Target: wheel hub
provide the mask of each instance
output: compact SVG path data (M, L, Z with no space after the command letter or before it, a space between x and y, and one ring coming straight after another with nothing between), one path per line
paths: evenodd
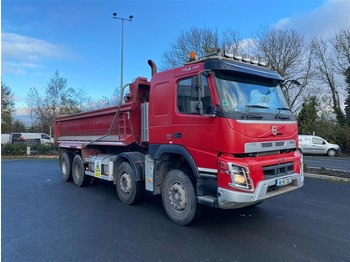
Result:
M67 172L67 163L64 161L62 164L62 173L65 175Z
M74 172L76 177L79 179L80 179L81 173L80 167L77 163L74 168Z
M132 186L131 186L132 184L130 175L127 173L123 173L121 177L119 183L120 181L120 187L124 194L125 193L130 193L131 191Z
M185 189L181 183L177 182L173 184L169 190L169 200L171 205L174 209L178 211L182 211L186 208L187 202L187 195Z

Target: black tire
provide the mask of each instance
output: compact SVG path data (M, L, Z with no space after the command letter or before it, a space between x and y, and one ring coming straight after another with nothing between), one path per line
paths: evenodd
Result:
M122 203L127 205L131 205L139 203L142 199L145 191L144 181L135 181L135 174L133 169L128 162L123 162L117 167L116 178L116 188L119 198Z
M194 186L190 178L185 171L175 169L168 172L163 181L162 190L162 198L163 206L168 216L171 220L177 224L182 225L187 225L195 222L199 219L200 213L199 206L196 201L196 196Z
M333 157L336 155L336 150L332 149L329 149L327 153L328 156Z
M74 182L76 186L81 187L85 186L90 185L92 178L91 176L85 175L85 170L84 165L82 159L80 155L76 155L73 160L72 167L72 177Z
M74 156L72 153L65 153L61 156L60 163L62 179L66 182L72 181L72 164Z

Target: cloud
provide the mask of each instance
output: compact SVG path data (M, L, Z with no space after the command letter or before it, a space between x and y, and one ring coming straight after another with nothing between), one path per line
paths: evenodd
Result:
M65 50L62 46L50 43L46 41L39 39L18 34L2 32L1 36L2 44L2 73L9 74L25 74L27 69L31 69L41 67L39 63L40 61L48 59L59 59L63 58L67 55Z
M275 25L276 27L284 29L295 29L299 31L305 35L305 37L310 39L315 36L323 36L325 37L331 34L333 34L338 30L342 28L350 26L350 1L346 0L329 0L320 7L309 13L305 13L301 15L280 19Z

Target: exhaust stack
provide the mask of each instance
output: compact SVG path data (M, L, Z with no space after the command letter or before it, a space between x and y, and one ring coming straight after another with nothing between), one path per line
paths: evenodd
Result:
M156 65L152 60L148 60L148 63L151 68L152 72L152 77L156 72L157 74L157 69Z

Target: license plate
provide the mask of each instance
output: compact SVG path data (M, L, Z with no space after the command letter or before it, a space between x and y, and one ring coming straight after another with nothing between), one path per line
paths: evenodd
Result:
M285 178L277 179L276 182L276 186L285 186L291 183L292 182L292 178L291 177L287 177Z

